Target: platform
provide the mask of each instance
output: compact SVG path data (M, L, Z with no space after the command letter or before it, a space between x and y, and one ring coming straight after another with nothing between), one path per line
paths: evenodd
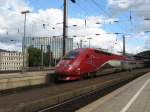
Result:
M32 72L16 73L0 74L0 91L5 90L12 89L20 87L25 87L38 85L45 84L50 81L49 79L51 74L55 73L54 72L54 70L51 70L47 71L36 71Z
M88 105L76 111L77 112L150 112L150 73L148 73L144 75L131 82L124 86L109 94Z

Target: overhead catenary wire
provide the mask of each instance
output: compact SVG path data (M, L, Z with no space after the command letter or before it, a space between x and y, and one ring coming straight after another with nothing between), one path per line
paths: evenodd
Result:
M96 7L100 9L103 13L105 15L109 18L111 18L111 15L106 11L104 11L106 10L102 8L95 0L91 0L92 3L95 4ZM121 28L119 29L125 30L122 26L121 27L119 23L118 26Z
M95 6L97 6L100 10L101 8L101 10L106 16L110 17L110 14L107 12L101 7L99 7L98 3L94 0L92 0L93 4L95 4ZM133 17L130 9L129 13L130 11L129 16L129 21L131 25L132 29L133 28L133 24L134 26L133 21ZM125 29L119 24L118 23L119 27L123 30L127 30ZM125 31L123 34L126 35ZM137 38L136 41L139 41ZM136 26L135 25L135 27L136 27ZM131 34L130 33L130 35L131 35ZM136 44L137 44L137 43L136 42Z

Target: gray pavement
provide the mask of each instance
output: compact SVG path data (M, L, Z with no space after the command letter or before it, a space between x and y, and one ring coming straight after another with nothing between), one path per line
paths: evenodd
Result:
M148 73L124 86L109 94L86 106L76 111L77 112L150 112L150 73Z

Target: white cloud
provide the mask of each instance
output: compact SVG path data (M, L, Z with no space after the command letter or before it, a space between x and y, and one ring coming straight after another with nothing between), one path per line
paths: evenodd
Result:
M135 38L135 42L136 40L143 41L145 42L145 46L144 44L139 46L133 45L135 46L131 46L135 48L133 51L132 48L128 48L127 51L130 52L137 52L145 50L149 48L150 48L149 43L150 45L150 39L148 35L143 32L148 31L150 30L150 21L143 20L146 18L150 18L150 13L149 15L150 9L150 0L107 0L108 4L108 7L112 10L112 14L115 16L117 16L123 14L123 13L128 11L129 12L131 10L133 22L135 25L134 30L133 28L133 33L137 33L131 37Z
M19 11L30 9L31 11L31 6L30 8L25 0L1 0L0 3L0 5L1 9L5 10L14 11L21 12Z
M26 0L14 0L12 3L12 0L3 0L0 3L0 41L3 43L0 43L0 47L3 48L11 50L17 49L21 50L21 42L22 37L23 33L23 26L24 16L20 14L21 11L26 9L30 9L31 13L27 15L27 36L51 36L62 35L62 24L56 24L58 23L62 23L63 18L63 13L61 10L57 9L50 8L45 10L40 10L32 13L33 9L33 8L28 5L25 1ZM87 41L84 45L88 46L88 37L92 37L91 44L92 47L107 49L112 52L122 51L122 42L118 40L117 42L116 39L116 35L110 34L106 34L108 33L101 28L104 23L107 24L117 19L108 18L107 20L104 16L90 16L92 17L87 17L86 22L86 27L85 25L85 21L84 19L76 18L69 18L68 23L69 23L68 32L69 36L71 36L76 35L81 37L75 37L75 46L77 47L76 43L80 41L80 39ZM17 42L16 45L9 41L12 39L21 41L18 44ZM114 0L110 0L110 1L109 5L113 5L113 6L117 5L112 1ZM128 6L126 2L126 6L124 7L120 5L117 6L124 9ZM96 24L96 22L103 23L101 24ZM73 27L72 25L77 25L77 27ZM45 24L45 28L43 28L43 24ZM101 34L99 35L94 35L96 34ZM19 27L19 31L18 33L18 29ZM55 29L52 28L55 27Z
M92 38L90 43L91 43L91 47L97 48L101 48L109 50L110 52L114 52L117 53L117 52L122 50L122 42L120 41L116 41L116 35L112 34L106 34L108 33L104 31L101 27L103 23L110 22L113 20L111 19L107 19L109 20L104 21L104 17L102 16L94 17L93 15L92 17L88 17L86 20L86 26L85 24L85 20L77 18L75 18L69 19L69 24L72 25L78 25L75 27L69 28L69 35L71 36L75 36L73 35L78 36L74 38L75 43L75 47L77 47L77 43L80 43L80 40L83 40L83 46L84 46L88 47L89 45L89 41L88 39L89 37ZM96 24L97 22L102 23L102 24Z
M18 28L21 29L22 29L23 25L22 22L23 24L23 16L21 15L21 11L24 10L28 9L32 10L31 9L26 3L24 0L1 0L0 5L0 13L1 11L0 16L0 38L1 36L0 41L1 39L10 38L7 36L17 37L21 37L19 36L21 35L17 34Z
M150 13L149 15L150 9L150 0L107 0L108 4L108 7L112 9L112 13L115 15L120 14L126 11L130 11L131 9L132 15L136 15L140 18L141 21L140 26L141 24L140 28L141 26L140 30L145 30L150 28L150 21L144 21L145 18L150 18Z

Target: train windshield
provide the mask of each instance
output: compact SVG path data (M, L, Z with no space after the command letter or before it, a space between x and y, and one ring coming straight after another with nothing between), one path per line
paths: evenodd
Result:
M70 51L69 53L65 55L63 59L67 59L65 60L70 59L74 59L79 55L79 51Z

